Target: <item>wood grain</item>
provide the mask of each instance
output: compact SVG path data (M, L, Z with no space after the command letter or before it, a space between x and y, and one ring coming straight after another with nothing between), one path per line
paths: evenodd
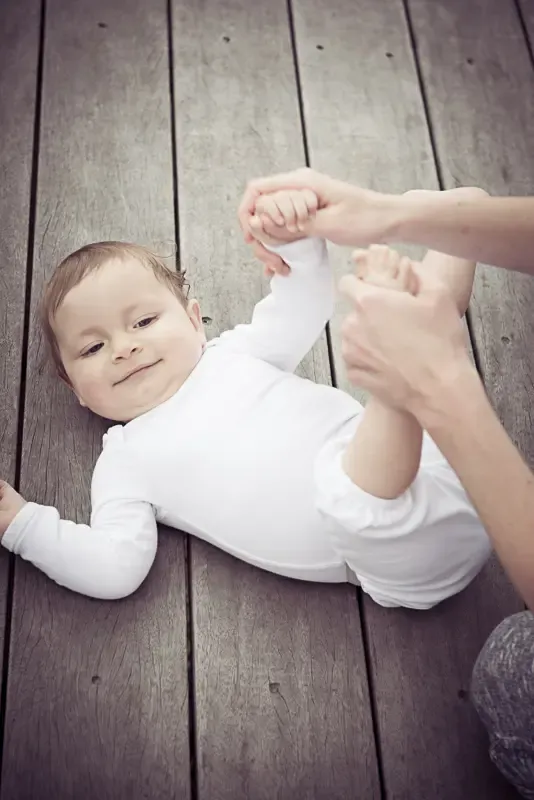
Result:
M301 583L256 570L205 544L193 553L193 604L195 625L196 695L199 781L199 797L220 800L228 798L333 798L340 800L353 796L356 787L364 800L379 797L373 737L369 722L369 701L356 594L351 587Z
M139 0L118 3L52 0L47 5L46 38L32 304L23 449L22 490L27 498L58 507L67 518L88 519L91 470L100 447L104 424L81 411L44 362L43 344L34 316L43 283L62 256L88 241L112 238L132 240L172 251L174 227L166 4L163 0L147 5ZM178 532L162 532L156 566L138 594L119 603L97 602L63 590L25 562L16 563L12 646L10 655L2 800L50 797L127 799L190 796L185 578L183 540Z
M288 581L241 564L204 544L191 541L199 798L211 799L316 797L345 798L358 786L363 798L378 798L378 785L361 630L355 593L349 586L323 587ZM181 262L189 272L204 314L212 319L211 335L250 318L253 306L267 289L259 266L243 246L236 219L236 209L247 178L294 167L305 163L286 3L282 0L254 5L244 0L207 0L201 4L173 0ZM319 381L329 381L328 357L323 339L303 365L301 373Z
M446 800L468 797L501 798L508 794L488 760L484 737L466 698L472 664L489 631L502 617L519 607L518 600L494 563L467 592L429 613L384 610L365 597L364 618L369 645L385 790L389 798L429 797ZM306 128L312 167L368 187L398 192L414 188L437 188L438 184L428 127L403 3L359 0L357 12L350 0L335 0L326 7L318 0L294 0L295 30ZM432 29L433 53L450 52L450 30L440 28L441 17L430 22L433 3L427 3L428 30ZM332 323L336 372L340 385L350 390L345 380L337 342L342 309ZM478 170L478 152L459 145L456 137L454 153L460 158L465 154L466 169ZM443 118L463 91L460 83L439 100ZM441 63L434 54L436 71L447 81L455 65ZM469 115L469 102L465 102L454 127L456 136ZM491 36L478 34L481 48L490 53ZM336 264L340 272L347 267L346 255L341 250ZM414 10L415 21L423 13L420 2ZM498 154L506 150L500 138Z
M493 194L534 194L532 131L534 123L534 73L514 2L477 0L466 5L459 2L428 3L423 0L413 0L411 6L440 160L446 185L479 184ZM484 379L494 405L509 434L534 466L534 428L532 414L532 392L534 321L531 311L534 298L534 283L530 277L481 266L478 272L471 312L472 329Z
M24 0L16 4L9 3L3 10L0 31L0 170L2 188L0 194L0 215L2 230L0 237L0 478L14 484L16 479L17 437L25 308L25 295L34 121L39 41L39 3L35 0ZM0 547L0 652L3 652L8 580L9 554ZM2 680L2 667L0 663L0 684Z
M531 55L534 49L534 3L530 0L519 0L519 7L521 16L527 30L528 42L530 46Z
M427 126L401 3L373 2L369 0L358 0L357 6L349 0L335 0L332 6L316 1L295 0L293 4L298 65L302 83L304 119L312 166L340 179L381 191L402 192L415 188L438 189ZM346 306L341 300L338 311L331 323L334 364L337 385L365 402L365 393L352 387L347 381L340 354L340 327ZM332 253L335 270L339 277L351 268L350 249L333 248ZM405 247L402 251L419 258L423 251L419 248Z

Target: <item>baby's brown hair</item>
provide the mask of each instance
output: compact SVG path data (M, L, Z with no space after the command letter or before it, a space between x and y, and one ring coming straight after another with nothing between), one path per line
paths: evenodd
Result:
M107 241L85 245L68 256L59 264L45 288L40 305L41 326L59 377L70 385L69 379L63 365L56 337L52 325L54 317L68 292L76 286L88 275L97 270L112 259L124 259L130 257L152 270L157 279L168 287L171 292L179 299L183 306L187 306L187 285L184 272L174 270L166 266L162 258L144 246L130 243L114 241Z

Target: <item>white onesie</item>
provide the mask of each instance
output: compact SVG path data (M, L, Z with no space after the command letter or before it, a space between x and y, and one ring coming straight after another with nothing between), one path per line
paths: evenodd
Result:
M56 509L30 502L21 510L4 535L2 544L38 567L59 584L92 597L112 599L124 597L137 589L149 572L157 550L157 520L198 537L258 567L293 578L325 582L355 581L381 605L427 608L464 588L480 570L490 553L489 540L459 482L429 437L425 436L421 469L412 487L396 500L382 500L367 494L352 484L340 465L342 452L365 411L347 393L297 377L293 371L321 334L334 309L334 282L323 240L309 239L275 248L291 267L290 277L274 276L270 294L256 305L250 325L239 325L209 343L198 365L177 393L164 403L124 425L113 426L104 437L104 445L92 479L92 509L90 526L62 520Z

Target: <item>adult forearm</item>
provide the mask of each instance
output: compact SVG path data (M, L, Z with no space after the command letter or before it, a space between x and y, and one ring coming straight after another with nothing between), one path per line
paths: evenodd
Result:
M491 197L482 195L472 199L458 199L439 192L420 195L414 192L390 200L389 220L385 237L387 241L417 244L455 256L470 260L534 274L534 197Z
M361 421L343 456L343 468L353 483L369 494L385 499L394 499L400 496L412 483L416 477L420 462L422 441L422 430L416 419L409 413L391 408L372 397L370 398Z
M529 607L534 610L534 476L501 425L486 396L481 382L473 368L464 365L456 376L437 387L418 415L419 421L429 432L457 474L470 497L492 541L495 550L510 578Z

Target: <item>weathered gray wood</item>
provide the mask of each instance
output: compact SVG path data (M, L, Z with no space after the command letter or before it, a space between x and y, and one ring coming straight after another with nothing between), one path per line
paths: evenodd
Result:
M446 186L469 183L479 184L494 194L530 194L534 192L534 167L532 163L532 131L534 123L534 74L514 2L477 0L468 4L415 0L411 5L439 152ZM531 421L534 326L531 310L534 297L534 282L529 277L481 267L476 283L471 313L475 341L485 381L496 409L514 441L534 465L534 427Z
M414 187L430 189L438 188L426 123L401 3L335 0L333 5L312 1L297 0L293 3L298 61L302 82L304 118L312 166L341 179L381 191L402 192ZM346 378L340 355L339 330L343 317L341 307L331 324L333 348L335 355L337 385L365 402L365 393L350 386ZM333 259L338 277L351 268L350 249L334 248ZM419 248L403 248L414 256L423 254Z
M190 790L185 582L183 539L177 532L163 532L155 568L137 595L117 603L96 602L63 590L25 562L17 563L7 711L2 800L37 798L188 798ZM82 0L72 4L53 0L47 4L47 19L37 221L32 299L33 314L44 281L60 258L85 242L107 238L124 238L171 249L174 231L166 4L163 0L146 4L140 0L116 3ZM56 505L66 517L87 518L91 469L101 445L103 424L81 411L43 362L43 343L34 320L30 332L22 478L22 490L27 498Z
M519 0L519 6L522 17L527 30L527 32L530 43L531 50L534 49L534 3L530 0Z
M195 626L196 694L199 782L199 798L218 800L229 798L334 798L338 800L353 796L356 787L362 798L378 798L375 746L369 718L369 700L356 593L347 587L301 583L256 570L205 544L193 550L193 603Z
M486 755L484 737L465 696L474 659L488 632L503 616L519 607L519 601L493 563L467 592L435 610L424 614L384 610L365 598L365 620L370 650L385 789L390 798L430 797L448 799L470 797L498 798L508 795ZM351 0L336 0L326 6L318 0L294 0L295 26L305 117L312 166L329 173L370 187L399 192L412 188L437 188L437 176L402 2L359 0L357 10ZM450 31L442 30L430 14L436 5L429 0L426 11L437 73L445 83L454 72ZM464 183L471 182L470 173L485 168L473 149L458 143L462 127L469 116L471 99L468 94L454 123L454 152L465 165ZM440 118L444 120L464 89L461 82L438 101ZM347 388L337 342L341 313L333 322L336 371L341 386ZM489 30L485 36L476 28L480 48L492 57L494 48ZM496 137L496 155L508 152L507 138ZM413 4L415 18L425 13L421 3ZM435 53L448 52L449 61L441 64ZM489 120L480 127L488 137L493 127ZM337 256L340 271L347 263L345 254ZM503 111L494 103L495 115Z
M1 224L0 247L0 478L14 484L16 476L17 435L24 322L28 227L30 208L31 175L39 32L39 3L35 0L25 0L16 4L10 4L3 9L0 30L0 215ZM3 653L8 574L8 553L0 547L0 653ZM2 666L0 662L0 684L2 680Z
M287 581L241 564L203 544L191 542L197 722L198 786L199 798L263 798L316 797L343 798L352 795L356 786L361 797L378 797L378 784L359 616L354 591L348 587L323 587ZM304 157L285 0L255 4L242 0L209 0L201 4L173 0L181 257L206 316L212 318L211 334L249 318L254 304L267 288L261 277L261 269L242 244L236 220L236 207L248 177L301 165ZM328 382L327 350L322 342L304 364L303 374Z

